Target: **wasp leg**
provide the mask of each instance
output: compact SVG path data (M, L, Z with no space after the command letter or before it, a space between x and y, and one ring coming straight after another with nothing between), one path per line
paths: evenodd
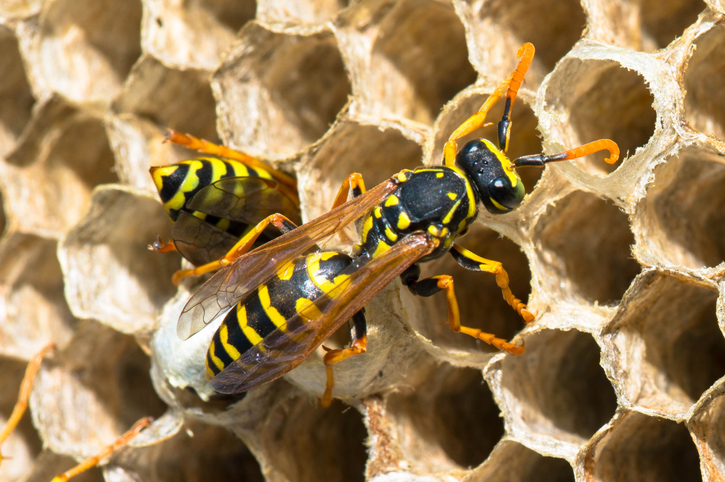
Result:
M320 402L322 407L329 407L332 400L332 391L334 384L333 366L338 363L352 356L365 353L367 344L366 325L366 319L362 310L352 316L354 327L353 341L349 348L342 349L330 350L324 356L323 361L326 371L326 388Z
M146 417L136 422L129 431L125 433L110 445L102 449L97 455L90 457L71 469L53 478L51 482L66 482L71 478L95 466L104 458L108 456L121 447L129 443L129 441L135 437L154 420L150 417Z
M524 156L517 158L514 162L516 167L542 167L547 163L574 159L586 156L604 150L608 150L610 154L609 158L605 158L605 162L612 164L616 163L619 157L620 152L617 144L613 141L609 139L601 139L554 155L548 156L543 154Z
M364 181L362 175L358 173L352 173L344 180L340 189L335 199L331 209L333 209L346 202L350 190L352 189L353 197L354 198L359 196L366 191Z
M15 405L6 425L0 434L0 447L16 427L27 409L29 399L34 382L35 376L40 367L47 352L54 348L55 344L51 342L43 347L31 360L28 365L21 384L18 400ZM2 460L2 455L0 451L0 463Z
M460 320L460 312L458 303L454 289L454 282L452 277L448 275L440 275L418 281L412 281L408 278L408 288L416 295L427 297L431 296L444 289L445 291L448 303L448 323L451 330L457 333L462 333L483 341L503 351L512 355L518 355L522 354L524 350L524 346L511 343L490 333L483 332L482 330L461 325Z
M504 298L509 305L516 310L526 323L529 323L535 319L535 314L528 311L526 305L514 296L509 286L509 278L507 273L500 262L486 259L479 256L457 245L454 244L450 252L458 264L463 267L470 270L495 274L497 284L502 291Z
M291 176L283 172L274 169L266 163L244 153L186 134L180 133L168 128L164 140L181 145L189 149L196 150L203 153L211 154L236 160L254 169L260 169L269 173L278 181L289 188L293 191L293 199L297 199L297 184L295 179Z
M238 241L230 250L226 255L219 260L187 270L180 270L174 273L172 280L176 286L184 278L190 276L197 276L218 270L220 268L227 265L247 252L253 245L256 240L270 224L278 228L281 233L284 234L296 228L295 224L283 215L277 213L269 216L262 220Z
M499 141L505 151L507 147L511 123L508 117L526 72L531 64L534 54L534 47L530 42L521 46L516 56L521 59L516 69L506 80L502 81L488 98L478 112L469 118L452 133L444 147L444 165L449 166L454 165L455 158L457 151L457 140L484 126L486 115L491 108L503 95L508 88L506 108L504 112L504 117L499 124Z
M177 249L173 241L165 242L162 241L159 235L157 235L157 239L154 243L147 245L148 249L159 253L176 252Z

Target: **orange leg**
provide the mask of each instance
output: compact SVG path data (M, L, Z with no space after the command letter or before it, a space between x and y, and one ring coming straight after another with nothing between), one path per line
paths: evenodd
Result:
M147 245L148 249L159 253L176 252L177 250L175 244L171 241L167 242L163 242L157 234L157 238L154 243Z
M124 434L111 444L100 451L97 455L90 457L68 471L53 478L51 482L66 482L71 478L97 465L101 460L109 455L119 448L129 443L129 441L135 437L154 420L150 417L146 417L136 422L129 431Z
M531 64L534 54L534 48L532 44L526 43L519 49L517 56L521 59L516 69L506 80L502 81L488 98L478 112L469 118L452 133L444 147L444 164L449 167L454 164L458 140L479 128L490 124L485 124L486 116L491 107L501 98L507 89L507 106L504 114L504 118L499 125L499 133L501 137L502 125L505 132L505 141L499 140L505 152L507 147L510 128L510 122L507 117L516 98L525 74Z
M366 327L366 322L363 312L358 312L353 317L354 329L353 342L349 348L332 350L322 347L326 350L328 350L323 359L326 371L326 388L320 402L322 406L326 408L330 406L332 399L332 390L334 386L334 381L333 366L338 363L350 357L365 353L367 344Z
M295 224L283 215L279 214L272 214L260 222L239 240L230 250L226 255L219 260L188 270L180 270L173 274L172 280L176 286L184 278L190 276L197 276L218 270L220 268L229 264L247 252L270 223L278 228L283 234L297 227Z
M34 382L34 378L38 371L47 352L55 348L55 344L51 342L43 347L31 360L28 365L21 384L18 400L15 405L6 425L0 433L0 447L18 424L28 407L28 402ZM2 455L0 452L0 463L2 460Z
M297 184L295 179L284 172L276 170L267 164L253 157L241 152L197 138L188 134L183 134L173 130L168 129L165 137L167 141L187 147L188 149L197 150L203 153L211 154L236 160L241 162L249 167L256 169L261 169L271 174L276 180L294 190L296 197L296 192Z
M450 252L458 264L465 268L470 270L495 274L497 284L502 291L503 296L507 303L523 318L526 323L529 323L535 319L535 315L528 310L526 305L514 296L509 286L509 278L507 273L500 262L486 259L481 257L466 249L454 244Z
M461 325L460 320L460 314L458 302L455 295L453 277L446 275L439 275L429 279L437 280L437 288L445 290L448 303L448 323L452 331L459 333L463 333L475 338L483 341L503 351L512 355L521 355L524 351L524 346L511 343L492 334L484 332L482 330Z
M353 196L356 197L365 192L366 190L362 175L358 173L352 173L344 180L331 208L333 209L346 202L350 190L353 189Z

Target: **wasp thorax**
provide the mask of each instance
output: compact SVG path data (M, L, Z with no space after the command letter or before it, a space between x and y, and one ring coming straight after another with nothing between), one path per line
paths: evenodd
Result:
M467 143L461 148L456 157L456 163L466 174L471 182L478 197L488 211L494 214L501 214L509 212L517 207L524 198L525 190L523 183L516 172L507 156L486 139L475 139Z

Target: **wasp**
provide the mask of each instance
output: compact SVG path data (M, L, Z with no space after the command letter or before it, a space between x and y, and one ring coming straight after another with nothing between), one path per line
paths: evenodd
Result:
M171 230L171 241L165 243L158 239L148 249L160 252L176 251L196 266L205 265L224 256L231 248L261 220L272 213L280 213L296 222L300 220L296 180L292 177L247 154L169 129L165 140L218 157L205 157L182 161L175 164L150 168L151 175L167 214L174 223ZM275 230L269 229L258 237L256 245L260 245L278 236ZM185 275L181 272L173 278L176 283Z
M320 404L329 406L334 385L333 365L367 351L366 324L363 307L384 287L398 277L414 294L427 297L443 291L448 301L448 326L454 331L477 338L509 354L520 355L524 347L462 324L452 276L442 275L420 280L419 264L450 253L463 268L493 274L506 302L528 323L536 317L510 290L508 275L500 262L482 258L457 244L458 237L464 235L477 217L480 203L492 214L505 214L517 208L525 197L525 189L516 169L577 158L608 149L607 163L615 163L620 151L612 140L600 140L553 155L535 154L511 160L505 155L509 145L512 107L534 54L534 45L527 43L518 50L519 64L512 74L501 82L479 110L452 133L443 150L443 165L402 171L368 191L360 174L352 174L344 181L329 212L299 227L284 215L275 212L257 224L222 259L183 274L194 275L219 269L187 302L177 323L177 334L182 340L191 337L225 310L230 309L211 341L206 360L206 374L216 392L232 394L247 391L273 380L300 364L346 321L352 321L352 342L348 348L328 350L323 359L326 371L326 387ZM361 220L360 239L349 256L339 252L321 250L316 244L357 220ZM458 150L457 141L485 124L486 115L492 106L505 95L504 113L498 125L498 147L485 138L474 139ZM258 236L272 224L283 235L255 249L251 249Z

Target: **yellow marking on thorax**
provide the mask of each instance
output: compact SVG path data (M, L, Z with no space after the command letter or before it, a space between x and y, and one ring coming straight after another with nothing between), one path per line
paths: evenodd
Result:
M442 172L440 172L436 174L436 178L442 178L444 175L444 173Z
M452 200L456 200L457 196L455 193L451 192L450 192L446 195Z
M459 198L458 200L453 206L443 219L443 224L448 224L451 222L452 218L460 205L462 201L462 198Z
M381 210L380 206L376 206L374 210L374 217L380 219L382 216L382 208Z
M390 195L386 200L384 204L385 207L391 207L399 204L399 199L398 197L394 195Z
M295 307L298 314L305 322L309 322L313 320L317 319L322 315L319 309L311 300L304 298L300 298L296 300Z
M395 243L398 239L398 235L392 231L389 226L385 225L385 235L390 242Z
M267 315L277 328L279 328L285 331L286 323L287 321L285 317L279 313L277 309L271 305L271 301L267 285L266 284L259 287L257 291L262 306Z
M262 340L262 338L252 327L248 326L248 321L247 319L246 306L240 302L237 307L237 317L239 324L240 328L252 345L258 345Z
M466 187L466 195L469 202L469 208L465 219L471 219L475 218L477 205L476 199L471 182L468 179L465 174L461 169L456 166L451 166L450 168L459 175L462 179Z
M212 339L208 352L209 353L209 357L217 368L222 371L225 367L224 364L221 359L218 358L215 354L215 343L213 339Z
M231 358L234 360L238 359L242 354L232 345L228 341L228 326L223 323L219 330L219 338L222 344L222 346L229 356Z
M291 279L294 273L295 263L292 261L286 264L281 268L277 271L277 277L281 280L287 281Z
M377 243L376 249L372 255L373 259L374 258L390 249L391 246L381 240L379 240L378 245Z
M373 217L368 215L365 220L362 228L361 239L364 244L367 240L368 235L373 226Z
M411 224L410 219L406 212L400 212L397 222L397 227L399 230L403 230L407 229L410 225Z

